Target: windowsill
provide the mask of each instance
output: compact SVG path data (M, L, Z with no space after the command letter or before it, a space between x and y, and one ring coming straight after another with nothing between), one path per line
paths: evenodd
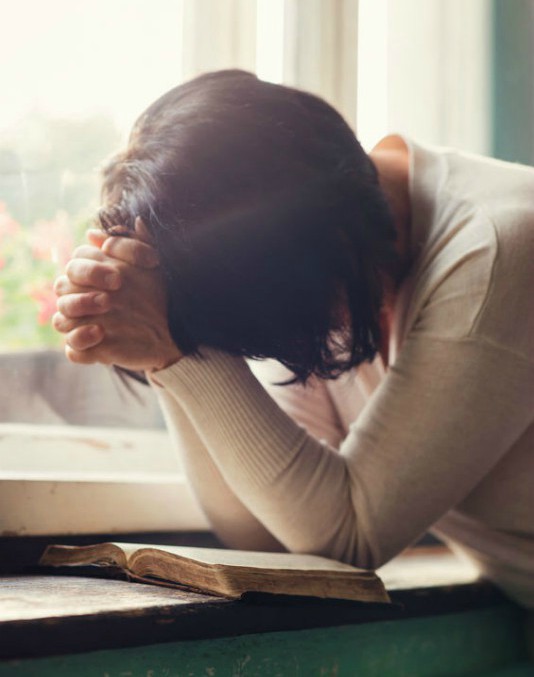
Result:
M396 621L489 609L509 609L505 614L511 621L520 623L522 612L505 600L493 586L477 579L470 568L465 566L442 548L398 557L381 572L395 605L381 605L292 598L254 597L238 602L161 587L97 578L35 574L0 577L0 634L10 641L4 641L0 650L2 658L18 658L137 646L192 639L210 639L270 632L356 625L386 621Z
M51 534L58 536L82 534L176 531L206 531L209 525L192 492L181 468L178 456L166 431L16 424L0 424L0 536L35 536Z
M149 387L130 380L127 386L111 368L99 364L82 366L70 363L61 350L39 349L16 352L0 352L0 379L2 386L0 393L0 423L13 423L110 427L147 428L164 428L163 419L155 395Z

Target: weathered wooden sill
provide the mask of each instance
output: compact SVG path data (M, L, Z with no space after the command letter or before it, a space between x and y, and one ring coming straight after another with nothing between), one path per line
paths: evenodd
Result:
M381 572L395 604L390 606L254 595L238 602L166 588L86 576L35 572L4 574L0 581L0 676L45 675L140 674L205 675L204 668L227 665L220 674L252 675L335 674L335 664L342 674L374 675L491 674L506 666L515 666L513 674L527 675L526 650L522 633L523 612L504 598L491 584L477 580L472 571L440 549L401 556ZM413 665L422 660L440 665L443 671L401 672L402 666ZM249 656L251 663L250 671L232 672L228 666ZM374 651L379 671L364 671ZM254 664L273 664L273 671L254 672ZM288 655L301 664L300 672L291 671ZM449 672L443 667L445 659L452 666ZM126 663L136 668L124 673ZM276 665L287 667L276 674Z

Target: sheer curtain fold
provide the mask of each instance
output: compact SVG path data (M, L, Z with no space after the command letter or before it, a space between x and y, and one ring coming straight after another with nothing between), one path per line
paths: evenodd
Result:
M355 127L357 84L357 27L358 0L184 0L183 39L183 74L185 79L210 70L236 67L256 71L259 64L269 60L281 62L279 81L311 91L323 97L342 112L351 125ZM270 20L270 35L261 29L259 21ZM281 44L276 44L279 33L283 36Z

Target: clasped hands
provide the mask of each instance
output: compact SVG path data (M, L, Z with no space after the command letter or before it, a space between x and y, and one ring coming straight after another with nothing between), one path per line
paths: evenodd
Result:
M113 236L94 229L88 232L89 244L77 248L67 266L64 274L57 278L54 288L58 297L57 310L52 320L54 328L66 336L65 354L70 361L81 364L101 363L114 365L137 371L156 371L176 362L183 356L171 337L168 326L166 295L156 250L151 246L150 235L139 217L135 224L135 237Z

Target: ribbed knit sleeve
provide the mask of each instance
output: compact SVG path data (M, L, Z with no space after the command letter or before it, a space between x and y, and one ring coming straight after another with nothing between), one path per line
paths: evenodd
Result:
M252 514L288 549L292 551L326 553L340 559L347 559L347 544L352 549L352 534L356 534L348 477L345 462L335 450L321 443L296 424L271 398L253 375L245 361L211 349L202 349L202 357L188 357L154 375L156 381L179 402L194 426L226 482ZM335 500L325 500L326 494L337 496Z
M217 461L224 466L228 463L239 464L244 478L253 486L271 484L286 468L292 449L299 448L307 434L292 421L263 390L251 372L245 361L214 350L202 349L202 357L184 359L166 370L157 372L156 379L178 399L189 414L201 436L210 441L213 435L217 435ZM266 446L269 453L261 453ZM245 400L248 406L241 405Z
M462 500L500 459L532 419L532 371L521 358L476 339L448 340L425 336L408 339L396 364L391 368L337 453L305 432L280 409L253 376L244 360L212 350L203 350L203 358L189 357L154 375L156 379L182 407L229 487L244 505L288 550L323 554L364 567L376 567L389 560Z
M444 150L437 152L414 147L411 151L411 270L398 292L391 329L390 366L362 407L354 406L358 416L337 451L302 428L280 408L252 374L244 360L203 348L201 357L187 357L154 375L171 404L170 427L190 426L197 441L187 445L190 461L195 454L197 481L212 512L230 513L223 497L233 494L243 506L240 515L250 515L289 550L322 554L365 567L379 567L432 527L475 561L482 571L515 598L534 609L534 493L532 489L534 425L534 307L532 303L534 229L532 208L533 170ZM334 397L314 422L312 408L321 406L318 398L287 407L313 434L329 420L327 438L337 441L337 422L332 427L328 406L337 407ZM218 501L209 491L224 485L230 491Z
M251 550L277 551L283 549L281 545L264 526L243 504L225 481L194 426L180 404L169 392L162 388L149 376L156 391L168 427L191 487L215 533L227 546Z

